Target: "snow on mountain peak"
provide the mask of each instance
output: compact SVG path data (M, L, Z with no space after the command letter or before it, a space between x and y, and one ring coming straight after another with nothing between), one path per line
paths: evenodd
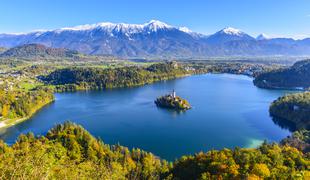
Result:
M236 29L231 27L227 27L223 29L219 32L231 35L235 35L239 36L243 34L243 32L238 29Z
M164 29L169 29L173 27L169 25L160 21L156 20L152 20L149 22L144 24L144 28L148 29L148 30L156 32L157 30Z
M98 28L103 29L110 32L115 31L129 33L134 33L141 32L144 30L155 32L159 30L160 29L173 28L173 27L167 24L157 20L151 20L150 22L143 24L135 24L119 23L103 22L95 24L89 24L63 28L56 30L54 30L58 33L65 31L85 31L92 30Z
M161 27L169 27L171 26L163 22L156 20L152 20L148 23L146 24L151 24Z
M185 27L180 27L179 30L186 33L193 33L189 28Z
M86 25L82 25L71 27L67 27L61 28L55 31L58 31L56 32L69 31L82 31L91 29L99 25L95 24L84 24Z
M269 36L263 33L259 35L258 35L256 39L259 40L263 40L270 39Z

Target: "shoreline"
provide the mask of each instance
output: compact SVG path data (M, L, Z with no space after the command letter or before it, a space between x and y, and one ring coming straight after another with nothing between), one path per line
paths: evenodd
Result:
M20 123L29 119L44 107L51 103L55 101L55 98L54 98L50 101L48 101L41 106L36 108L35 109L30 115L29 115L25 117L13 119L7 119L0 121L0 130L6 129ZM171 80L177 79L194 75L196 74L185 74L183 75L176 76L172 78L169 78L171 77L161 79L161 80L151 82L147 82L142 84L138 84L130 87L137 87L155 83L162 81ZM74 91L57 91L57 90L53 92L53 96L56 93L75 92L81 91L98 90L105 90L103 89L97 89L87 88L83 89L77 89ZM106 89L110 89L127 88L131 88L129 87L113 87L111 88L104 88Z
M52 99L52 100L45 103L41 106L36 108L35 109L30 115L25 117L14 119L6 119L2 121L0 121L0 130L8 128L20 123L29 119L44 107L49 104L55 101L55 99ZM203 73L190 73L182 75L176 76L173 78L164 78L160 80L151 82L147 82L142 84L135 85L130 87L119 87L105 88L108 89L129 88L134 87L144 86L144 85L156 83L162 81L172 80L186 77L190 76L208 74L229 74L245 76L254 78L253 77L245 74L232 73L218 72L220 73L212 72L207 72ZM83 88L81 89L77 89L73 91L54 91L53 95L56 93L75 92L81 91L98 90L103 90L105 89L87 88ZM277 90L281 90L298 91L295 89L283 89L271 88L267 88L259 87L253 83L253 86L264 89ZM301 91L302 93L302 90L298 90Z
M20 123L29 119L39 111L46 106L51 103L55 101L54 97L51 101L48 101L41 106L36 108L35 109L31 114L25 117L13 119L6 119L2 121L0 121L0 130L5 129L6 129Z

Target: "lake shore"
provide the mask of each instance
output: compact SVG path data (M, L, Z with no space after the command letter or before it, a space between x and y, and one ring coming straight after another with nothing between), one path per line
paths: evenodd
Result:
M22 122L27 120L30 119L30 118L44 107L53 102L54 102L54 99L50 100L52 101L47 101L40 106L35 107L33 111L33 112L30 113L30 115L25 117L12 119L7 119L0 121L0 129L3 129L8 128Z
M268 113L269 102L283 95L283 91L269 91L256 88L249 77L229 74L210 74L196 75L169 81L163 81L133 88L120 88L104 91L82 91L55 94L56 102L46 107L35 115L28 121L24 121L14 128L8 128L2 135L4 141L10 143L15 142L20 133L32 132L36 134L45 134L50 127L68 120L82 125L97 136L103 139L108 144L115 144L119 142L131 148L137 147L146 149L167 160L172 160L186 154L199 152L200 150L219 149L226 147L252 147L256 146L265 139L276 143L288 136L290 132L274 124ZM185 112L172 111L168 109L158 108L154 103L154 99L168 92L175 89L178 95L187 99L194 108ZM237 92L248 92L246 93L235 93ZM154 143L159 145L154 147ZM220 96L223 100L219 101Z

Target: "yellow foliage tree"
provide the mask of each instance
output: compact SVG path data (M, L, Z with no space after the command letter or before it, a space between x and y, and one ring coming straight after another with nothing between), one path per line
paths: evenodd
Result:
M252 170L252 173L260 177L265 178L269 177L270 175L270 171L266 164L260 163L259 164L255 164Z
M2 108L2 113L1 113L3 117L8 117L10 107L8 106L10 105L4 104Z

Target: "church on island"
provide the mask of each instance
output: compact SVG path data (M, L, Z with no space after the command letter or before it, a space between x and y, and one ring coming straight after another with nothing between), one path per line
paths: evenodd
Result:
M175 109L180 110L187 110L191 108L190 104L187 101L187 100L180 98L182 97L176 96L176 91L174 90L173 89L172 93L168 94L167 95L158 97L155 101L155 104L160 107Z

